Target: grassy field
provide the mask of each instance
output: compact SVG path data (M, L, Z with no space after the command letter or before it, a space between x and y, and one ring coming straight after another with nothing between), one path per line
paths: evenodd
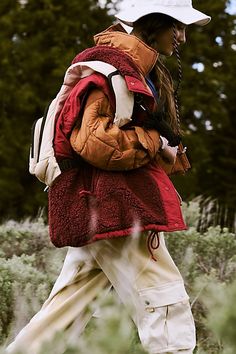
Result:
M236 241L235 234L219 227L209 227L204 233L200 233L197 228L199 217L199 206L197 202L182 205L189 228L187 232L177 232L166 236L168 247L185 280L186 287L191 299L191 303L197 327L197 347L195 352L199 354L236 354L236 338L235 334L236 322L236 308L235 304L236 290L235 272L236 268ZM27 220L20 222L8 221L0 226L0 343L2 347L0 353L4 353L4 347L39 309L46 298L59 272L67 249L55 249L49 242L47 225L40 218L36 220ZM76 326L64 333L58 333L53 341L44 345L41 354L72 354L76 353L87 354L142 354L146 352L141 348L135 328L124 308L114 300L114 296L109 296L106 301L100 304L102 311L102 318L92 320L86 329L83 335L78 338L76 331Z

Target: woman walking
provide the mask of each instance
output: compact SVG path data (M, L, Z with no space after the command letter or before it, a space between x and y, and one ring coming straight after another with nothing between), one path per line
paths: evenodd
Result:
M176 54L180 65L178 46L186 41L185 30L187 25L193 24L204 25L210 21L210 17L194 9L190 0L148 0L144 3L140 1L116 15L118 21L131 27L132 31L129 35L119 23L95 36L95 46L84 51L75 58L73 63L94 61L114 66L122 77L134 101L131 117L126 117L125 123L117 122L115 114L117 104L126 106L126 99L116 102L111 88L112 76L109 81L104 75L96 72L80 80L70 93L58 117L55 130L54 147L57 160L63 171L49 190L49 219L51 239L57 247L70 246L62 269L49 297L40 310L7 348L9 354L21 349L24 353L37 353L42 343L51 339L57 331L65 330L74 322L78 323L78 332L82 332L92 315L89 305L100 295L113 287L123 304L129 308L143 346L150 354L167 353L193 353L195 345L195 326L183 280L166 247L163 233L186 229L181 212L179 199L168 175L177 171L184 172L188 169L188 163L181 145L181 133L179 111L171 77L160 57Z

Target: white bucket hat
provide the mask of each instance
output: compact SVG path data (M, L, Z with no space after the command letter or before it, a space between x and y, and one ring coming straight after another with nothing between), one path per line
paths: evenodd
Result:
M203 26L210 22L211 18L205 14L193 8L191 0L136 0L134 4L127 7L116 14L115 17L122 22L127 25L133 27L133 23L142 17L149 14L154 13L159 13L167 15L186 25L197 24Z

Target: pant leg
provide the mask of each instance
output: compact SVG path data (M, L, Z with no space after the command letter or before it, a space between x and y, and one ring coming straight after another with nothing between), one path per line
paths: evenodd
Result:
M36 354L40 349L43 342L48 341L59 331L64 330L76 320L77 326L76 331L78 334L83 330L93 313L89 308L92 301L103 292L107 292L110 288L110 284L108 280L88 251L87 246L82 248L69 248L65 261L60 274L53 288L49 297L43 305L41 309L20 332L12 343L7 348L7 353L12 353L21 349L24 354Z
M132 237L113 240L101 241L94 245L90 249L92 255L108 278L122 301L128 308L138 329L140 339L144 347L150 354L167 353L184 353L188 354L192 353L195 346L195 328L188 297L184 285L183 280L166 247L163 234L160 235L160 245L158 249L153 251L158 262L153 261L146 246L147 234L144 234L139 237Z
M188 301L188 297L185 291L182 278L167 250L162 235L159 249L155 253L157 263L151 259L146 246L146 235L144 234L137 238L131 237L114 240L101 241L82 248L73 248L69 249L62 271L48 299L43 306L41 310L20 333L8 348L9 353L21 347L27 348L24 353L36 353L43 340L50 340L57 330L63 330L76 319L82 330L92 314L88 312L88 305L101 291L110 287L109 281L114 287L120 298L130 311L137 326L142 344L150 354L167 353L191 353L194 346L194 327Z

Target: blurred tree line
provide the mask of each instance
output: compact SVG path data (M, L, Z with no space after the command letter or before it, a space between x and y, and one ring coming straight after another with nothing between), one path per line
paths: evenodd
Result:
M0 142L0 218L21 218L27 215L35 215L40 207L46 205L46 195L43 191L44 186L28 173L28 156L31 126L34 120L42 115L44 109L57 92L61 84L66 69L75 55L87 47L93 45L93 35L110 25L114 19L108 13L109 9L120 1L104 0L102 9L97 0L36 0L1 0L0 7ZM212 16L212 22L206 27L190 26L187 35L188 44L181 49L184 76L181 95L183 124L186 132L184 142L188 147L190 158L192 162L192 170L184 177L175 177L174 181L183 198L191 198L197 195L209 196L219 199L221 206L227 206L232 215L229 219L232 223L236 199L235 180L235 155L236 147L234 118L236 111L234 78L236 70L236 57L235 24L236 16L230 15L225 11L229 1L198 0L193 3L197 8ZM166 62L174 70L174 57Z
M110 4L108 0L104 9L100 8L97 0L19 0L1 0L0 5L0 103L0 213L1 217L21 218L25 215L34 215L39 208L46 204L47 195L43 192L44 186L28 173L28 154L30 142L31 128L33 121L41 116L49 102L54 98L62 83L65 70L70 64L75 55L87 47L93 45L93 35L110 25L111 20L107 13Z
M176 178L177 189L186 197L200 195L218 200L215 204L215 210L210 210L218 215L214 225L220 224L233 228L235 220L236 190L235 186L236 170L236 127L234 122L236 115L236 103L235 98L236 86L234 78L236 71L236 16L226 12L231 1L223 0L216 1L208 0L197 0L192 3L200 10L211 16L212 20L206 27L190 26L187 30L187 45L183 46L182 50L183 75L184 75L181 95L183 123L185 127L185 136L184 141L188 148L192 169L184 178Z

